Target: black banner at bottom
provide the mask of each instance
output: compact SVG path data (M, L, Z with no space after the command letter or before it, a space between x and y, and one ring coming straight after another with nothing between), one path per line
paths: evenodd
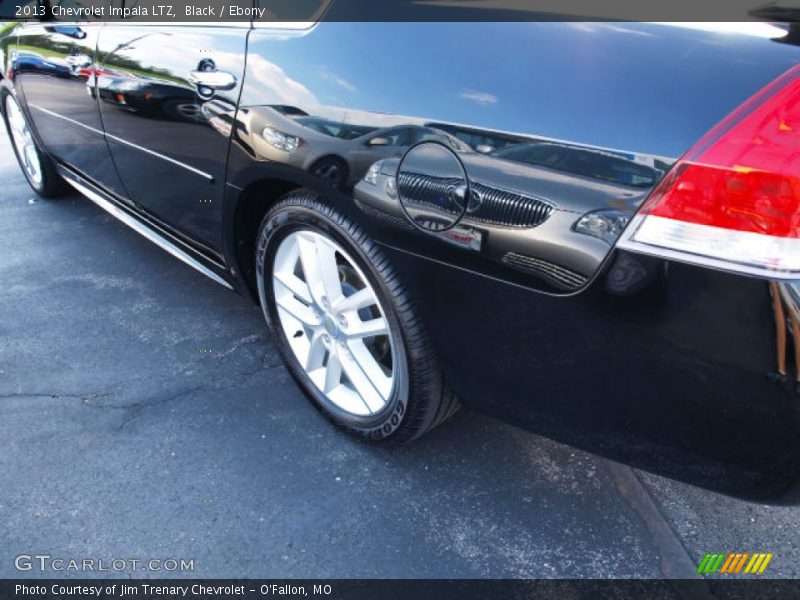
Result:
M264 600L270 598L293 600L309 598L320 600L424 600L518 599L537 598L560 600L611 598L622 600L629 598L666 599L740 599L781 600L800 596L800 581L759 579L627 580L309 580L252 579L232 580L154 580L93 579L77 580L59 579L19 580L0 580L0 597L24 600L78 600L97 599L142 600L177 599L210 600L236 598L244 600Z

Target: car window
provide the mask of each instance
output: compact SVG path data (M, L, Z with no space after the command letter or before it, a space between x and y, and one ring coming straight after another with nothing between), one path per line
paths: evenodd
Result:
M546 143L540 144L523 143L492 151L491 156L549 168L609 182L643 188L652 187L660 178L661 172L648 166L637 163L627 159L602 152Z
M375 130L376 129L364 126L352 125L334 121L312 117L298 117L295 121L319 133L333 137L347 140L351 140L362 136Z
M421 130L417 140L418 142L427 141L435 141L446 145L455 151L464 152L471 152L472 150L471 146L460 139L443 131L430 128L426 128Z
M396 129L385 131L374 137L379 138L383 138L388 140L387 146L407 146L413 144L412 131L410 128L399 128Z
M272 108L285 115L290 116L308 116L308 113L301 109L297 107L290 105L280 105L268 105Z
M443 123L430 122L425 125L436 130L440 130L459 139L473 149L477 149L480 146L484 147L484 152L498 149L521 143L524 139L511 137L510 135L496 134L489 131L479 130Z

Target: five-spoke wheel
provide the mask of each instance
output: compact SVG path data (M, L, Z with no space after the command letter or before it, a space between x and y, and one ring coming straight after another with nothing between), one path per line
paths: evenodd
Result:
M298 190L287 195L265 215L258 236L256 252L256 275L261 306L279 350L290 371L312 401L329 418L352 433L376 441L406 441L415 438L447 418L459 407L453 395L445 391L442 373L415 308L382 251L359 226L338 209L309 190Z
M399 367L392 337L385 315L374 290L352 257L332 239L314 230L307 229L293 232L281 240L276 253L272 272L274 298L282 328L296 357L309 377L330 401L346 412L360 416L373 415L385 408L391 395Z

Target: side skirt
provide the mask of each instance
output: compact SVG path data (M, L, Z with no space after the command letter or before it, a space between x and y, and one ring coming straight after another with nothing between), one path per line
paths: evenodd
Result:
M147 224L123 207L111 197L91 183L59 163L58 170L69 184L104 210L141 235L186 264L228 289L233 289L232 285L221 276L217 271L224 272L224 266L216 264L204 257L198 256L196 252L186 246L167 233L160 230L154 226Z

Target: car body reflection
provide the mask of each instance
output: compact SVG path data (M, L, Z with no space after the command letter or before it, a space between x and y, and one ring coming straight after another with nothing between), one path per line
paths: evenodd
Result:
M288 117L296 117L309 116L307 112L297 107L289 105L282 104L270 105L270 107Z
M491 156L504 159L571 173L581 176L639 188L650 189L660 179L663 173L655 169L607 152L563 144L543 142L543 143L528 142L509 146L491 152Z
M609 152L549 142L527 142L510 145L490 153L462 152L458 154L468 176L470 196L466 211L454 231L442 231L435 234L439 239L482 254L501 265L535 276L547 287L559 291L574 291L587 283L630 218L662 175L660 170ZM397 188L404 183L397 180L400 158L379 161L353 190L356 201L371 215L384 213L383 223L406 226ZM437 184L432 180L427 183L432 190Z
M61 78L71 78L74 74L65 61L58 61L33 52L25 51L18 51L11 57L17 73L34 73L53 76Z
M282 163L309 173L319 178L332 187L339 189L348 189L365 175L369 167L378 160L392 157L399 158L412 146L423 141L438 141L460 152L472 152L470 147L447 133L433 128L416 125L400 125L384 127L357 124L310 115L299 107L273 106L251 107L240 116L247 124L249 135L246 144L259 159Z
M134 76L124 73L107 72L96 77L96 95L102 101L128 111L146 116L175 120L200 121L204 119L198 99L194 89L168 81Z
M2 69L21 94L45 149L64 166L196 257L207 271L243 292L254 293L265 274L256 252L264 221L288 191L310 192L372 239L419 310L444 380L467 407L627 464L724 492L764 498L800 482L800 421L791 360L799 351L797 286L748 277L732 259L732 273L674 258L674 254L619 248L620 233L675 160L734 108L798 62L799 48L765 39L697 31L666 24L419 22L323 22L302 31L276 31L271 28L93 24L51 31L36 23L20 27L0 50L11 59ZM163 108L165 98L185 99L193 76L209 59L237 85L212 94L196 84L188 113L178 115ZM406 162L410 153L427 144L453 159L433 164Z

